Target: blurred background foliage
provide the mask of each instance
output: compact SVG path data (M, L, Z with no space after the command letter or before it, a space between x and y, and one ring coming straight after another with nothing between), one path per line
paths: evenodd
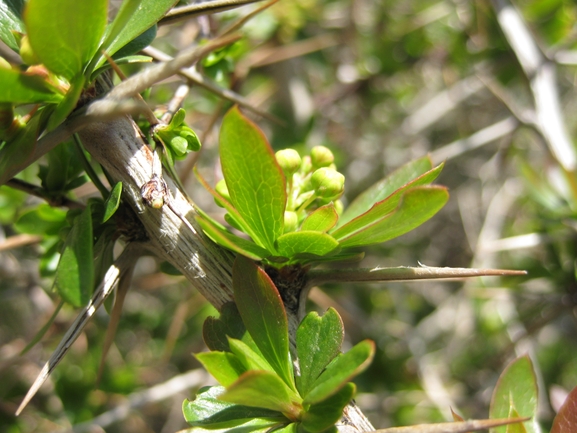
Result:
M529 81L498 24L492 3L487 0L282 0L244 25L243 40L204 59L197 69L212 80L245 96L251 105L276 116L277 122L255 117L276 150L290 146L303 149L322 144L334 150L338 169L346 175L346 199L351 200L361 191L407 161L429 153L435 162L447 161L438 183L449 186L452 198L440 214L414 232L368 250L362 266L464 266L527 269L527 278L486 278L461 282L444 282L330 285L312 290L309 307L321 311L332 305L343 315L349 346L367 337L376 340L378 351L372 367L358 379L358 404L377 428L449 420L451 407L466 418L486 418L491 393L499 373L513 356L529 353L535 363L540 387L540 418L546 430L566 392L577 385L577 303L576 260L577 199L570 187L576 176L564 173L536 129L519 114L530 112L534 103ZM12 416L23 395L75 316L73 309L64 306L42 341L23 356L19 355L61 303L52 291L55 240L65 223L63 212L50 210L38 199L7 187L0 187L0 432L88 431L93 432L173 432L185 427L180 404L197 386L211 383L203 373L187 374L200 366L190 354L204 349L200 330L204 319L216 311L181 278L161 272L162 265L149 256L140 260L125 304L119 329L98 384L97 377L108 314L100 311L40 393L18 419ZM577 137L577 26L577 6L572 0L517 0L516 4L543 52L557 63L557 84L568 135ZM176 165L191 196L202 208L218 217L221 211L190 174L194 162L213 185L220 177L217 155L219 118L231 104L193 84L184 102L188 121L204 143L201 151ZM171 55L198 40L216 33L258 6L251 6L160 28L153 46ZM176 77L153 88L148 101L156 108L167 104L182 80ZM91 183L69 192L69 197L83 202L97 191ZM39 184L37 163L18 176ZM24 232L30 234L13 245L11 239ZM128 75L141 66L123 67Z

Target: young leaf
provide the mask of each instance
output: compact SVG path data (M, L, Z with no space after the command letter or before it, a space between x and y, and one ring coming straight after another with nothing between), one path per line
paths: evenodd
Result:
M92 294L94 280L93 257L93 239L91 209L89 205L82 212L74 221L74 223L66 239L65 246L60 259L55 278L55 286L62 299L76 307L80 307L87 304Z
M24 25L21 19L22 12L24 5L24 0L0 0L0 39L14 51L18 51L19 46L12 32L13 30L21 33L25 33Z
M58 208L52 207L46 204L41 204L34 209L22 213L15 224L15 229L21 233L47 235L57 235L62 228L66 225L66 212Z
M338 248L339 244L333 237L325 233L314 231L298 231L284 234L277 239L277 250L279 255L283 257L292 257L298 254L306 253L321 256L328 254Z
M245 343L240 340L229 338L229 344L230 350L238 359L245 368L247 370L262 370L269 371L276 374L275 370L262 355L262 354Z
M448 199L448 193L446 188L438 186L421 186L406 191L397 210L374 223L344 238L344 239L337 237L342 248L354 247L364 245L378 244L402 235L414 229L425 222L437 213L444 205ZM336 232L332 234L336 237Z
M408 163L399 168L392 173L369 188L352 201L342 214L339 221L339 226L341 226L367 211L376 203L385 199L394 192L414 179L432 169L431 159L427 156Z
M96 52L105 29L107 18L107 0L78 1L74 0L29 0L24 15L30 44L35 53L49 70L70 80L79 74L83 72L84 68Z
M430 171L429 171L401 187L385 199L375 203L369 210L353 219L345 225L340 225L338 229L331 233L336 239L341 239L376 222L386 216L397 208L405 193L412 188L430 184L438 175L443 167L441 165Z
M259 418L258 425L263 426L272 426L286 420L279 412L266 409L232 404L224 401L219 398L225 391L225 387L216 386L203 388L198 392L195 400L191 401L185 400L183 404L183 413L187 422L194 427L209 427L212 429L223 428L229 428L245 424Z
M118 208L120 203L121 196L122 190L122 182L118 182L114 187L111 192L109 196L106 200L104 204L105 209L104 214L102 221L103 223L107 221L111 218Z
M73 111L76 106L82 92L85 80L84 76L80 73L72 78L70 87L63 100L58 103L48 122L47 128L49 132L54 129L64 121L69 114Z
M344 407L349 403L354 396L356 388L353 383L348 383L335 394L325 400L313 405L303 414L301 422L303 427L309 432L314 433L319 433L324 431L336 423L342 416Z
M225 352L212 351L196 354L195 356L212 376L223 386L229 386L239 378L246 370L237 357L233 353Z
M304 397L304 404L314 404L319 403L324 400L335 394L353 377L357 375L365 369L370 363L374 355L375 347L374 343L369 340L364 340L356 345L349 351L336 357L326 368L322 374L313 382L308 393Z
M316 312L309 312L297 329L296 340L296 345L300 366L300 376L297 376L297 383L300 394L306 396L312 384L332 360L339 355L344 336L344 331L343 324L339 315L333 308L329 308L323 316L319 316Z
M111 56L144 33L151 32L154 26L154 36L156 33L155 24L169 9L173 7L177 0L124 0L122 5L112 24L110 25L104 40L100 48ZM98 61L94 69L100 66L105 62L105 58L101 57Z
M530 358L528 356L524 356L512 361L501 375L494 390L491 402L490 411L490 418L505 418L510 416L512 408L518 413L518 416L532 418L532 420L525 422L523 425L527 433L540 433L540 430L536 422L535 417L537 409L537 385L535 375ZM504 433L510 431L505 427L499 427L495 429L495 433Z
M247 406L263 408L281 412L290 419L297 420L302 408L300 404L302 400L294 391L289 388L277 374L267 371L248 371L241 376L237 381L226 389L226 392L219 397L223 401Z
M236 306L233 302L228 302L223 305L220 314L220 318L208 317L203 324L203 338L208 348L214 351L230 351L229 341L228 337L240 340L244 337L246 330Z
M215 225L210 220L203 218L200 214L195 217L197 221L207 235L216 243L230 250L254 260L261 260L271 255L270 253L253 242L239 237Z
M335 226L339 218L333 203L320 207L306 217L301 226L301 230L306 231L308 230L313 231L326 232Z
M257 126L242 115L237 107L233 107L224 117L220 133L220 155L223 174L226 181L233 205L253 231L256 236L253 240L258 244L271 252L275 253L274 242L281 235L283 230L284 212L287 198L284 175L264 135Z
M553 424L550 433L573 433L577 431L577 387L575 387L569 394L553 421Z
M253 262L242 256L237 256L233 265L232 276L235 302L246 327L264 357L289 387L294 388L292 367L289 356L288 327L287 317L281 298L274 284L266 273Z
M0 67L0 81L2 84L0 87L0 103L28 104L31 103L58 103L63 99L63 95L39 76L33 75L28 75L16 70L11 69L7 69Z

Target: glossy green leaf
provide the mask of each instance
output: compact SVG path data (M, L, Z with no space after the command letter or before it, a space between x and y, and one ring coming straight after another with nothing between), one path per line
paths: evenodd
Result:
M281 412L287 416L293 416L296 418L300 411L300 404L302 400L294 391L289 388L277 374L267 371L248 371L241 376L236 382L227 388L225 393L220 396L221 400L241 405L263 408Z
M308 393L304 397L304 404L315 404L324 400L337 393L352 378L368 367L374 355L375 347L374 343L369 340L364 340L356 345L349 351L336 357L326 368L322 374L313 382Z
M300 370L300 376L297 376L297 383L300 394L306 396L312 384L319 376L326 367L335 357L339 355L344 336L344 330L342 321L338 313L333 308L329 308L323 316L319 316L317 312L311 312L307 314L297 329L296 338L296 346L299 360Z
M514 410L521 417L530 417L532 419L523 423L525 430L529 433L540 433L539 427L535 419L537 411L537 403L538 399L536 379L531 360L528 356L523 356L510 363L500 377L493 392L489 414L491 419L496 418L506 418L512 415ZM496 433L507 433L509 427L498 427L493 430Z
M7 69L0 67L0 81L2 84L0 87L0 103L6 102L17 104L40 103L55 103L59 102L63 99L63 95L50 85L40 76L28 75L13 69Z
M71 79L71 85L63 100L59 102L49 120L47 126L48 132L54 129L63 122L66 118L75 108L82 92L85 80L83 74L79 74Z
M6 142L0 150L0 185L5 184L13 175L10 173L17 173L29 166L34 160L33 156L36 148L37 137L40 131L41 116L39 112L29 121L24 130L20 131L10 142Z
M266 409L239 405L226 402L219 398L225 391L225 387L216 386L203 388L198 392L195 400L191 401L185 400L183 404L183 413L186 420L189 424L195 427L209 427L212 429L224 428L229 428L241 425L245 425L255 419L259 419L258 424L261 428L264 426L271 426L286 420L279 412ZM254 431L241 429L241 432Z
M72 228L67 236L64 249L59 262L55 278L55 286L58 292L63 299L74 306L79 307L87 304L92 294L94 281L93 254L93 242L92 219L90 205L81 212L81 213L74 221Z
M57 235L62 228L66 225L66 212L61 209L52 207L46 204L41 204L35 208L22 213L15 224L15 228L18 232L30 234L49 235Z
M433 216L444 206L447 201L449 196L446 188L438 186L421 186L409 190L404 193L399 206L395 212L389 214L380 220L340 240L341 247L344 248L381 243L402 235L414 229L425 222Z
M442 164L434 169L429 171L399 188L385 199L375 203L369 210L353 219L346 224L341 226L331 234L337 239L342 239L357 231L361 230L366 227L385 217L397 208L405 192L415 187L430 184L439 174L442 168Z
M432 163L429 157L426 156L403 165L388 176L374 184L353 200L344 211L339 220L339 226L341 226L367 211L376 203L385 199L394 192L416 178L432 169Z
M251 347L247 344L240 340L229 338L229 346L230 350L238 359L245 368L247 370L265 370L276 374L275 370L262 355L261 353Z
M351 401L355 394L356 388L353 383L348 383L335 394L323 401L313 405L302 415L302 425L308 432L315 433L323 432L341 419L344 407Z
M287 318L281 298L274 284L268 275L252 261L242 256L237 256L233 265L232 276L235 301L244 324L264 357L289 387L294 388L292 367L289 355L288 326Z
M141 48L143 48L151 42L149 39L152 34L147 32L154 32L153 40L156 33L155 24L176 4L178 0L124 0L122 5L112 24L107 28L107 33L100 49L106 51L108 55L112 56L132 41L136 41L142 34L149 33L138 44L142 44L145 40L149 42ZM100 58L96 64L96 68L100 66L105 62L105 58Z
M338 248L339 244L333 237L325 233L314 231L298 231L285 234L279 237L277 241L277 250L279 255L283 257L292 257L298 254L305 253L320 256L328 254Z
M231 302L227 302L221 307L220 317L208 317L203 324L203 338L205 343L210 350L219 351L230 351L229 342L228 337L240 340L244 337L246 330L237 308L235 304Z
M323 232L326 232L336 225L339 218L333 203L320 207L306 217L301 226L301 230L305 231L307 230Z
M568 395L566 399L553 421L553 424L550 433L573 433L577 431L577 387L575 387Z
M269 251L275 252L274 244L276 239L282 234L286 199L285 178L271 148L262 132L257 126L242 115L237 107L233 107L224 117L220 133L220 154L223 173L234 206L255 234L253 241Z
M24 16L30 44L36 55L49 70L70 80L82 72L97 50L104 32L107 21L107 12L108 0L79 1L75 0L28 0Z
M261 260L270 255L270 253L249 240L244 239L229 232L215 225L209 220L204 218L200 215L196 215L196 219L199 224L207 235L216 243L230 250L254 260Z
M109 220L114 214L120 205L120 201L122 192L122 182L117 182L116 184L110 193L109 197L106 200L104 204L105 209L104 214L102 221L103 223Z
M12 32L12 30L16 31L20 33L25 33L24 24L21 19L22 12L24 5L24 0L0 0L0 39L13 50L18 51L19 47L18 43Z
M223 207L227 210L229 217L234 219L240 230L247 234L254 240L258 238L257 234L252 230L250 226L243 218L234 206L230 202L209 186L206 181L195 168L194 172L197 178L202 185L214 198ZM206 218L207 220L206 215L202 215Z
M239 378L246 370L237 357L233 353L225 352L212 351L196 354L195 356L212 376L223 386L229 386Z

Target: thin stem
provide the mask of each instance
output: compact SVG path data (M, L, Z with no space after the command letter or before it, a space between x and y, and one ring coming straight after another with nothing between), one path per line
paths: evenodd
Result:
M40 187L19 179L13 178L6 182L6 186L22 191L45 200L51 207L66 207L70 209L83 209L85 206L81 203L62 195L57 197L51 197L49 193L44 189Z
M158 23L159 26L176 23L185 20L199 16L220 12L257 2L263 0L216 0L201 3L197 3L172 9Z
M76 147L80 161L86 173L104 198L106 199L110 192L104 185L100 180L98 176L94 170L92 166L86 157L81 141L77 134L74 134L73 137Z

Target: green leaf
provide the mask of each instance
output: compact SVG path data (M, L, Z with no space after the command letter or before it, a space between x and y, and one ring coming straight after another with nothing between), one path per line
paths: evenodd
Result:
M15 228L18 232L30 234L35 234L52 236L57 235L62 228L66 225L66 212L58 208L54 208L46 204L41 204L34 209L24 212L18 219L15 224Z
M348 383L335 394L320 403L314 404L303 414L301 422L303 427L309 432L314 433L322 432L338 422L342 416L344 407L351 401L355 394L356 388L353 383Z
M296 345L300 367L300 376L297 376L297 383L300 394L306 396L312 384L319 376L326 367L335 357L339 355L344 336L344 330L342 321L338 313L333 308L329 308L323 316L319 316L317 312L311 312L307 314L297 329L296 338Z
M203 324L203 338L205 343L210 350L219 351L230 351L230 349L228 337L235 339L242 340L246 332L246 329L243 323L237 308L235 304L231 302L227 302L222 306L219 318L212 317L208 317Z
M74 221L72 228L67 236L64 249L59 262L55 278L55 286L62 299L76 307L86 305L92 295L94 280L93 255L93 239L91 210L89 205Z
M105 208L104 215L102 221L103 223L109 220L114 214L120 205L120 201L122 192L122 182L117 182L104 204Z
M553 424L550 433L573 433L577 431L577 387L575 387L569 394L553 421Z
M107 20L107 0L92 0L88 1L66 0L29 0L24 15L29 41L34 52L46 67L53 72L70 80L82 72L97 50L104 32Z
M60 102L64 96L42 78L36 75L28 75L13 69L7 69L0 67L0 81L2 84L0 87L0 103L28 104L31 103L55 103Z
M438 175L442 168L442 164L434 169L424 174L399 188L385 199L376 203L366 212L358 216L346 224L341 226L331 234L337 239L342 239L349 235L370 225L394 211L398 206L405 192L415 187L430 184Z
M277 241L277 250L279 255L283 257L292 257L298 254L313 254L319 256L323 256L330 253L340 246L338 241L328 234L316 231L299 231L287 233L279 237Z
M241 376L236 382L227 388L225 393L220 396L221 400L237 404L268 409L280 412L291 419L296 419L300 413L302 400L294 391L289 388L277 374L267 371L248 371Z
M225 352L212 351L196 354L195 356L212 376L223 386L229 386L239 378L246 370L237 357L233 353Z
M11 30L21 33L25 33L24 23L21 21L22 12L24 5L24 0L0 0L0 39L14 51L18 51L19 45Z
M79 73L78 75L71 79L71 85L63 100L57 105L48 122L47 128L49 132L54 129L64 121L69 114L73 111L76 106L82 92L85 80L83 75Z
M540 433L540 429L535 419L537 411L537 399L538 399L536 379L531 360L528 356L523 356L510 363L500 377L493 392L489 414L491 419L496 418L507 418L513 413L512 410L516 411L519 417L529 417L533 419L522 424L528 433ZM508 427L496 427L493 431L497 433L504 433L509 431Z
M431 159L427 156L410 162L402 166L389 175L366 190L351 202L340 217L339 226L341 226L367 211L376 203L385 199L394 192L408 183L412 180L432 169L432 164Z
M308 230L313 231L326 232L335 226L339 218L332 202L330 204L322 206L317 209L306 217L301 226L301 230L306 231Z
M368 367L374 355L375 347L374 343L369 340L364 340L356 345L349 351L336 357L326 368L322 374L313 382L308 393L304 398L304 404L314 404L319 403L337 393L350 379L358 374Z
M137 37L145 33L152 32L151 28L156 27L155 25L178 0L124 0L120 9L113 22L107 30L107 33L100 49L106 51L108 55L112 56L132 41L136 42ZM98 68L106 61L104 57L100 57L95 65L94 69ZM148 40L152 34L149 33L144 40ZM147 44L142 47L147 46L151 41L150 39ZM156 30L154 30L154 35L156 34ZM141 40L139 44L144 43Z
M230 250L254 260L261 260L266 257L270 256L270 253L253 242L239 237L217 226L212 224L210 220L204 218L200 215L196 215L196 219L203 230L214 242Z
M268 275L252 261L242 256L237 256L233 265L232 276L235 302L246 328L257 345L263 356L287 385L294 389L293 372L289 354L288 325L286 313L280 296L274 284Z
M274 242L282 234L285 208L287 200L284 174L277 162L273 152L262 132L257 126L242 115L237 107L233 107L224 117L220 133L220 155L223 174L226 181L233 205L253 231L256 237L251 236L256 243L271 252L275 253Z
M183 413L186 420L190 425L197 427L209 427L212 429L223 428L229 428L242 425L245 425L253 420L259 419L257 425L261 428L264 426L271 426L286 420L279 412L261 408L257 408L228 403L219 398L225 391L225 387L215 386L202 388L198 393L194 401L185 400L183 404ZM243 429L238 431L243 433L253 431ZM255 423L250 425L254 427Z
M291 423L283 427L274 429L274 433L296 433L300 430L298 429L299 425L298 423Z
M262 355L261 353L251 347L247 344L240 340L229 338L229 344L230 350L238 359L245 368L247 370L264 370L276 374L275 370Z
M448 193L446 188L438 186L421 186L406 191L403 195L399 207L392 213L387 214L384 218L346 237L339 242L342 248L346 248L385 242L386 241L402 235L414 229L425 222L437 213L444 205L448 199ZM336 236L336 232L332 235Z

